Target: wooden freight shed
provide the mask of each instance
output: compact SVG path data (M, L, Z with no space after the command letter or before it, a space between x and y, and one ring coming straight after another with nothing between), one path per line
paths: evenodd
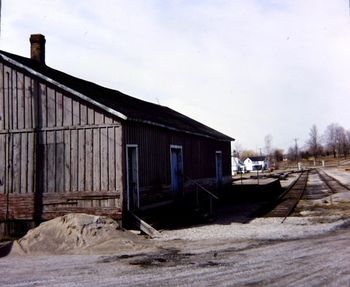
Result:
M51 68L45 64L45 37L39 34L31 35L31 59L0 51L0 222L20 220L31 221L47 220L70 212L82 212L99 215L106 215L118 220L128 211L170 202L187 194L198 184L208 188L218 187L231 183L231 167L230 144L233 139L221 133L166 107L146 102L124 94L69 75Z

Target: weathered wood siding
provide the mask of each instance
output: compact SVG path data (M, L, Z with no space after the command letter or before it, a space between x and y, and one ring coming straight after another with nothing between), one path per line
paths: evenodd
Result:
M140 196L140 207L163 201L172 199L171 187L170 146L175 145L182 146L183 158L184 186L186 191L194 188L188 177L202 184L211 189L215 188L216 180L216 174L215 157L216 151L221 151L223 160L222 167L224 184L231 183L232 179L231 174L231 143L219 141L197 136L168 130L161 128L143 124L127 122L123 128L124 133L123 137L124 141L124 145L129 144L137 144L139 155L139 174Z
M32 219L35 215L47 219L69 212L85 212L108 215L120 219L122 207L122 147L121 143L122 131L120 122L103 112L67 93L54 87L4 63L0 63L0 220L9 219Z

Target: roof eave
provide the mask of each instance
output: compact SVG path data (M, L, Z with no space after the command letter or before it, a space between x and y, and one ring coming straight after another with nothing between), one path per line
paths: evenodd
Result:
M0 53L1 57L6 61L36 76L37 77L42 79L54 85L55 85L61 89L70 93L85 101L86 101L118 117L124 120L127 120L127 116L111 108L88 97L83 94L60 83L36 71L35 70L24 65Z
M127 120L136 122L140 122L151 125L175 131L184 133L203 137L225 142L230 141L235 141L235 139L227 136L227 138L220 138L200 133L189 131L183 130L162 124L151 121L132 118L129 118L124 114L101 103L96 101L85 95L58 82L27 66L22 64L15 60L14 60L0 52L1 57L6 61L13 65L18 67L32 74L37 77L42 79L56 86L65 91L78 97L79 98L92 104L123 120Z
M203 137L220 141L235 141L235 139L227 136L227 138L221 138L208 135L201 133L194 132L190 131L183 130L169 126L151 121L146 120L142 120L133 118L128 118L129 121L138 122L146 124L155 126L160 127L171 130L184 133L193 135Z

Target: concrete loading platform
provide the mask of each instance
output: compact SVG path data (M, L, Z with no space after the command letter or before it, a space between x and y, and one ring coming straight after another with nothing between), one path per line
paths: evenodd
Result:
M280 194L283 190L279 179L273 178L260 178L258 179L251 179L237 180L233 182L231 188L224 193L223 196L225 198L229 198L237 200L242 199L256 200L267 199L267 200L276 196Z

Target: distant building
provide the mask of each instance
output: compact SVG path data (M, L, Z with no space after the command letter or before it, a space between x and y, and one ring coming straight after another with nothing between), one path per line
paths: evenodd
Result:
M244 160L244 164L247 171L254 171L265 170L269 168L269 162L267 157L263 156L256 156L254 157L249 157Z
M43 35L31 35L31 58L26 58L0 50L0 202L0 222L22 220L46 220L72 212L80 212L108 216L121 221L127 212L169 203L179 199L187 199L186 195L193 192L195 182L211 190L231 183L231 143L234 139L167 107L150 103L72 76L49 67L45 63L45 39Z
M237 157L232 157L231 163L232 169L232 175L236 175L238 173L245 173L246 171L246 169L244 163Z

